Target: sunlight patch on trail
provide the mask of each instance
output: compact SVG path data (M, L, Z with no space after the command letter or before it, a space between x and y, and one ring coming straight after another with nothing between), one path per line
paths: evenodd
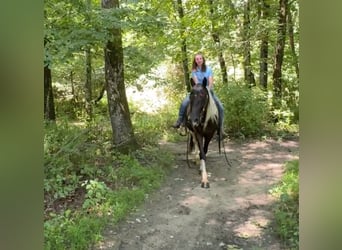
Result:
M259 237L263 234L265 229L269 226L270 221L269 217L271 212L263 210L253 209L249 211L251 213L247 220L242 223L238 225L234 228L234 232L240 237L245 238L255 237Z

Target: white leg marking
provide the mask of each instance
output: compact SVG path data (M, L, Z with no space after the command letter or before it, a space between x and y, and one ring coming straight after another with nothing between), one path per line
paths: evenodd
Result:
M206 169L205 161L202 159L200 162L200 169L202 170L201 175L202 173L202 178L201 183L206 185L208 182L208 175Z

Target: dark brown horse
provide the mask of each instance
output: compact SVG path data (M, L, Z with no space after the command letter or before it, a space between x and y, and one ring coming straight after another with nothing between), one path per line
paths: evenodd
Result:
M206 169L206 156L208 149L209 144L218 129L218 110L215 102L207 86L207 80L205 77L202 85L198 84L193 86L190 95L190 102L187 109L186 126L189 130L191 134L191 138L189 143L190 149L188 151L188 155L195 146L195 152L199 150L199 154L194 155L199 158L200 162L201 183L201 187L209 188L209 184L208 177Z

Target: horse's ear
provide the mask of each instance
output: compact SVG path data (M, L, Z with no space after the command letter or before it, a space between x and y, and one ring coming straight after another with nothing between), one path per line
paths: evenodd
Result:
M194 78L190 78L191 86L193 87L195 84L194 80L192 79Z
M207 85L207 79L208 78L204 77L202 85L204 86L202 87L206 87Z

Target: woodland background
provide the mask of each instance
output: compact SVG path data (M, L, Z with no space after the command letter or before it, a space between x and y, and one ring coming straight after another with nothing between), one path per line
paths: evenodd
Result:
M44 150L44 229L46 250L63 248L84 249L101 238L101 231L106 223L119 220L145 198L145 194L158 187L172 161L172 155L158 149L159 140L177 140L181 138L169 127L176 119L180 102L190 88L190 66L195 53L201 51L214 71L215 91L225 107L225 131L231 139L243 140L253 138L298 136L299 108L299 11L298 1L282 0L222 0L120 1L116 0L86 1L68 0L62 1L46 0L44 4L44 115L45 127ZM298 183L286 201L294 209L281 215L282 223L290 222L279 231L283 238L296 245L298 241ZM291 186L299 178L295 169Z

